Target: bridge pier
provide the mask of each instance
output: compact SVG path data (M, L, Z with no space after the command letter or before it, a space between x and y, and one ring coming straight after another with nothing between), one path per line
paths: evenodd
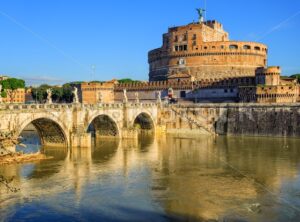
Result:
M137 139L138 137L138 130L134 128L123 128L121 134L121 139Z
M92 142L91 133L71 133L70 140L71 147L83 147L90 148L92 146Z

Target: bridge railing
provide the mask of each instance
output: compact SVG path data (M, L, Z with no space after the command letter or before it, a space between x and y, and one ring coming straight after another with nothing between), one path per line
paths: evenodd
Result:
M109 103L89 104L83 104L79 103L77 104L73 103L73 104L69 103L61 104L54 104L56 103L50 104L0 104L0 110L28 110L45 109L49 110L50 109L64 109L81 108L100 109L105 108L109 108L113 109L118 108L123 108L124 106L133 108L136 107L153 107L157 105L156 103L144 103L140 102L142 103Z

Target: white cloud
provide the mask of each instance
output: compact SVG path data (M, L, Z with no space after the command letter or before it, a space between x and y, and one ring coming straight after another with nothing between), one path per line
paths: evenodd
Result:
M44 84L48 84L53 85L57 84L61 84L66 81L65 80L45 75L46 76L32 76L20 77L20 78L25 80L26 84L27 85L34 86Z

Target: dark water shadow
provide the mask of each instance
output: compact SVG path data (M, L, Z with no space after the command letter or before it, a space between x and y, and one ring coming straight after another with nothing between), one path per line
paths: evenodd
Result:
M105 161L113 157L116 153L119 147L120 141L119 139L115 138L106 138L104 139L100 139L96 140L95 144L92 149L92 158L93 162L100 162Z

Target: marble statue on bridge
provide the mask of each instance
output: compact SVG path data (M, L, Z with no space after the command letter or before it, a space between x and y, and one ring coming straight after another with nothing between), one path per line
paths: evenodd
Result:
M98 95L98 103L102 103L103 101L103 96L101 92L99 92Z
M46 90L47 94L47 99L46 103L48 104L52 104L53 103L52 100L52 88L51 90L50 88Z
M157 96L157 103L161 103L162 102L161 97L161 91L158 91Z
M124 101L124 103L128 103L127 91L125 88L123 91L124 99L123 103Z
M72 92L73 94L73 103L79 103L78 91L77 87L74 87Z
M137 92L135 92L135 99L136 103L139 103L140 102L139 97L139 93Z

